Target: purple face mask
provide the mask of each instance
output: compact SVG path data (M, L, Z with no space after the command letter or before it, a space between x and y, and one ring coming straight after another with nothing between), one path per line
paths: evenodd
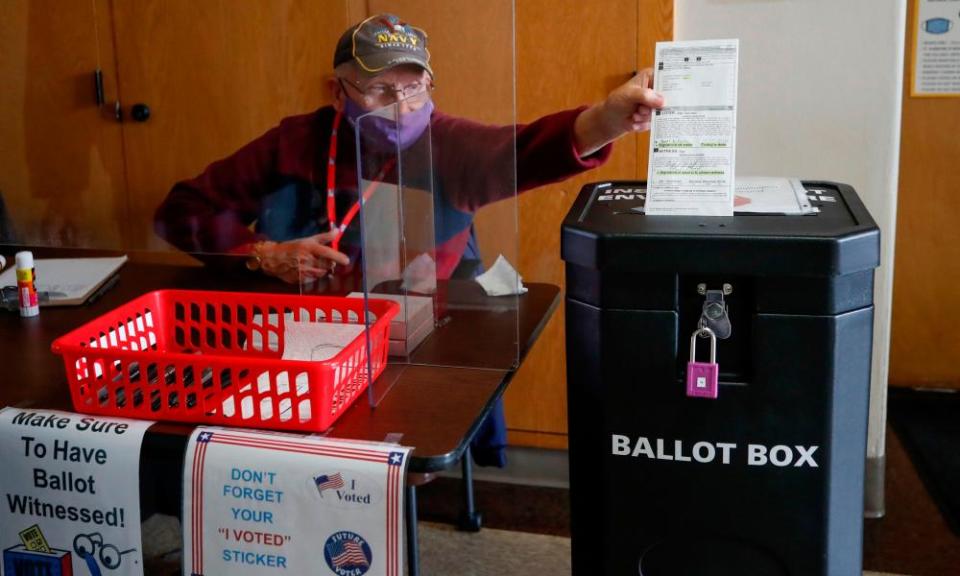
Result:
M364 136L365 143L377 151L389 153L398 150L405 150L419 139L428 127L434 107L432 100L428 101L418 109L399 116L399 123L393 119L372 115L363 118L361 130ZM370 112L363 109L351 99L347 98L345 110L345 116L352 125L356 127L358 118Z

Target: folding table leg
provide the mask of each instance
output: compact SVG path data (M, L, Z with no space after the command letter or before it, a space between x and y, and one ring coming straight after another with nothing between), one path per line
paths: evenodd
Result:
M457 528L461 531L470 532L476 532L480 531L482 524L482 514L475 509L472 472L472 457L470 447L468 446L462 457L461 463L462 467L462 490L463 502Z
M418 522L416 487L413 485L408 485L406 489L406 518L407 540L407 554L408 576L419 576L420 572L419 565L419 548L417 520Z

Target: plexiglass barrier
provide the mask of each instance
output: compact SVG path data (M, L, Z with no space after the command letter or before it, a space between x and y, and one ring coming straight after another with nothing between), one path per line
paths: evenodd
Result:
M511 369L518 363L518 299L522 288L508 270L509 256L495 255L501 262L487 271L476 235L476 211L487 204L514 201L512 153L501 154L496 141L506 150L514 147L512 130L473 124L458 126L442 116L423 126L413 126L421 102L405 101L371 111L356 120L359 189L365 191L361 211L362 223L365 295L370 299L389 299L399 303L401 309L391 328L391 359L400 363L494 369ZM515 237L515 213L500 223L503 235ZM484 148L483 140L488 139L493 145Z

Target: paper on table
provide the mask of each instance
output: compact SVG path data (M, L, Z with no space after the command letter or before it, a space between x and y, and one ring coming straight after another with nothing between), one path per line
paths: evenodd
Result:
M354 324L323 322L311 322L285 321L284 338L282 360L320 361L329 359L334 357L355 339L363 333L365 327L361 324Z
M127 261L126 255L121 257L93 258L35 259L35 266L37 281L37 291L49 293L49 300L42 302L46 306L69 305L81 305ZM16 285L16 278L14 266L0 274L0 286Z
M683 215L728 216L733 214L738 57L739 41L734 39L678 42L658 42L656 46L654 89L663 94L666 106L652 117L646 213L653 215Z
M527 293L528 289L523 286L522 279L517 272L501 254L490 269L475 278L475 279L484 289L488 296L501 296Z

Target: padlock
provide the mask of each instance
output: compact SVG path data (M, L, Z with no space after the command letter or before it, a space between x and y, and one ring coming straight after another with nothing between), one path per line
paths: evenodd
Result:
M710 328L702 327L696 330L691 337L690 344L690 359L687 370L686 393L688 397L706 398L717 399L719 386L718 384L719 367L716 361L716 335ZM696 341L701 334L707 334L711 342L710 362L696 362Z

